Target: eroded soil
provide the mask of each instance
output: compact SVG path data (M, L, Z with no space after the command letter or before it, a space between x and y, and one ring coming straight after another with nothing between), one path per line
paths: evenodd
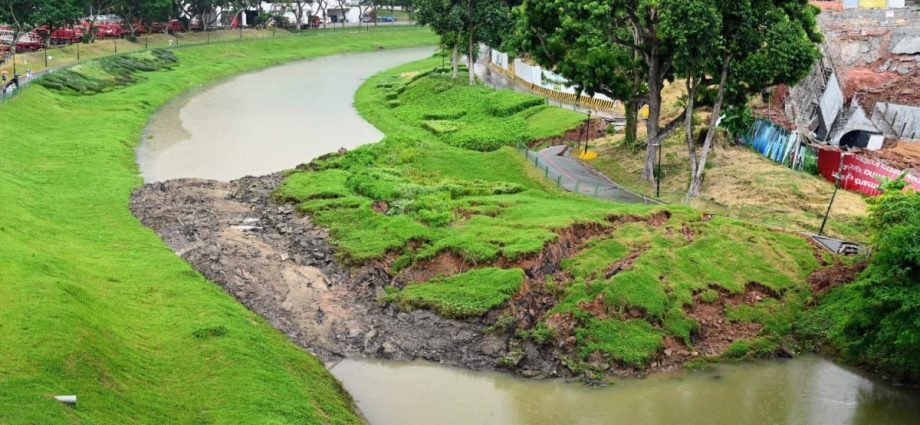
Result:
M143 223L157 232L170 247L209 279L217 283L246 306L264 317L274 326L327 362L346 356L361 355L400 360L423 359L475 369L494 368L507 351L508 336L480 333L483 323L475 321L464 322L444 319L429 311L402 312L376 301L392 278L380 264L351 269L344 268L336 261L325 230L313 225L308 218L295 212L293 206L273 204L269 199L270 192L280 183L281 176L276 174L259 178L249 177L227 183L206 180L186 179L145 185L132 195L132 211Z
M347 356L366 356L399 360L422 359L478 370L505 367L525 376L572 376L575 372L562 365L575 353L577 320L570 314L546 315L559 302L559 293L546 287L548 279L563 288L573 277L561 269L562 260L579 254L592 239L609 237L619 225L641 221L664 232L678 232L690 241L696 236L691 228L670 226L670 212L662 211L643 217L628 215L609 216L603 223L580 223L558 230L559 237L535 254L515 259L501 258L493 264L473 264L452 253L442 253L431 259L412 264L397 273L392 273L393 256L361 266L347 267L337 260L327 232L296 211L293 205L278 205L269 196L283 178L278 174L261 177L249 177L227 183L192 178L146 185L133 193L131 210L146 225L154 229L173 250L211 280L304 347L328 362ZM425 309L405 312L380 301L387 286L427 280L440 275L451 275L484 266L515 267L525 270L526 282L507 307L491 312L481 318L462 321L443 318ZM752 282L738 295L722 290L715 301L703 302L698 295L683 310L700 325L689 345L670 336L645 370L587 359L593 369L616 377L671 370L696 357L717 357L736 341L757 336L763 330L760 324L729 321L725 316L726 307L757 303L768 298L780 299L766 287ZM818 294L852 279L862 266L820 269L808 281ZM613 312L601 297L577 304L580 309L596 317L645 318L646 312L636 309ZM646 249L641 246L597 272L608 278L630 268ZM541 321L556 332L553 339L542 343L514 337L516 331L532 329ZM374 204L376 210L387 206Z

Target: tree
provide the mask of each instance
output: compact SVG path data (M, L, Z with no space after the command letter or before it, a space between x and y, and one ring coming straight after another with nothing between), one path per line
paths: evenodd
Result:
M375 0L359 0L357 3L359 14L358 18L359 22L359 28L365 17L370 10L374 10L375 6ZM376 14L375 12L374 18L376 18Z
M683 2L674 0L662 2L667 6L679 8L674 19L670 19L665 27L674 34L690 34L692 24L687 24L687 14L692 13L698 17L704 14L692 12L704 9L706 18L698 18L709 26L712 35L709 41L701 40L696 42L706 44L703 48L687 43L681 44L681 37L674 38L676 56L704 54L708 59L687 62L705 85L715 84L714 95L712 89L708 89L712 105L712 111L709 124L699 156L691 157L692 174L687 196L699 196L705 172L705 167L727 96L728 104L737 107L743 107L749 96L777 84L795 84L808 73L819 54L815 43L821 40L816 27L816 9L805 0L687 0ZM704 76L718 76L718 80L707 81ZM683 21L683 29L676 29L678 19ZM713 10L718 11L718 17L712 16Z
M452 78L457 79L459 75L459 52L461 40L461 34L463 27L461 12L457 0L416 0L416 19L419 24L429 26L440 38L440 43L443 48L451 50Z
M599 93L613 99L622 100L626 106L626 142L631 145L635 145L639 107L645 95L644 74L644 64L639 59L634 49L621 41L631 39L631 32L609 14L594 14L595 19L590 19L592 14L571 12L560 13L556 2L547 0L529 0L514 10L515 29L512 40L505 44L505 50L527 52L531 58L544 67L550 68L564 77L579 90L592 95Z
M417 23L428 26L441 37L441 45L452 50L452 78L458 78L460 48L465 49L468 57L468 68L469 84L475 84L475 71L474 66L480 42L499 43L510 26L510 10L505 0L419 0L415 2Z
M323 28L326 28L327 14L327 9L329 4L328 0L316 0L317 6L317 7L322 13L322 20Z
M22 35L31 31L40 25L47 24L53 27L69 23L81 15L80 4L73 0L0 0L0 22L8 22L12 24L12 43L10 50L12 56L14 77L16 73L16 43Z
M314 0L295 0L291 2L291 9L294 14L298 30L302 28L304 13L305 15L306 6L312 4Z
M226 2L219 0L187 0L185 3L185 9L187 12L189 19L197 17L201 23L203 31L208 31L210 26L216 21L216 17L214 13L216 8L226 6Z
M483 42L493 45L500 45L508 30L510 22L510 10L505 0L460 0L458 9L461 25L460 35L464 41L468 59L468 78L470 86L476 83L475 71L475 64L479 49L479 43Z
M90 42L94 42L96 34L95 31L95 22L100 15L110 12L116 0L84 0L84 7L89 13L89 26L88 30Z
M708 86L711 82L708 74L714 67L720 53L719 49L724 43L722 31L722 17L715 0L663 0L661 21L664 35L673 45L673 61L676 74L684 78L686 91L684 123L685 127L685 139L688 148L691 176L697 175L696 168L699 164L696 149L696 140L693 129L693 116L700 86Z
M633 66L616 72L604 71L604 75L610 79L604 86L617 94L616 98L627 102L627 121L634 120L637 110L634 96L643 93L645 103L649 106L646 127L648 140L643 178L650 182L655 182L654 167L656 154L661 142L681 123L683 114L665 125L661 126L662 92L665 82L672 77L671 45L661 33L660 18L660 0L524 0L521 7L523 16L532 14L529 21L534 27L533 31L525 30L527 36L532 39L531 49L546 43L548 37L554 37L559 44L556 49L569 49L573 56L586 57L590 54L622 58L629 57L618 49L634 53L633 61L620 61ZM581 73L561 74L570 80L587 84L592 81ZM592 82L595 87L601 87L600 80ZM544 64L555 68L560 62ZM545 19L549 19L558 24L547 24ZM594 47L589 41L593 37ZM633 78L622 78L624 74ZM598 52L604 48L608 52Z

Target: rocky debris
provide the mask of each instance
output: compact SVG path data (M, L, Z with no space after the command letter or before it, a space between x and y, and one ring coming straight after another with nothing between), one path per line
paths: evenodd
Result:
M144 224L156 231L169 246L210 280L221 285L226 291L295 341L326 361L357 355L399 360L422 359L475 369L494 369L508 352L509 334L482 334L484 321L460 321L444 319L429 311L402 312L378 300L393 278L381 264L373 264L357 268L345 268L338 262L325 230L315 225L291 205L277 205L270 200L270 194L282 179L280 173L262 177L248 177L227 183L205 180L185 179L145 185L133 193L131 209Z

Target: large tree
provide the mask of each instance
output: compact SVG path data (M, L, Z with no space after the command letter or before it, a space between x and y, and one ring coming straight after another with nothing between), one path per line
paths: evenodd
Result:
M624 102L626 109L626 142L635 145L639 105L644 102L646 86L644 82L645 66L631 46L627 46L621 41L631 39L630 30L614 19L593 20L585 19L572 19L571 14L559 13L557 6L551 1L529 0L516 9L514 39L506 46L506 50L525 52L540 65L550 68L564 77L579 90L592 95L598 93Z
M815 42L820 41L814 18L816 10L804 0L662 0L662 32L672 46L674 61L677 70L687 81L689 92L686 112L687 138L691 164L691 178L687 196L699 196L705 172L705 167L725 104L736 107L744 106L750 96L776 84L795 84L808 73L819 54ZM712 107L711 117L699 155L695 151L696 146L692 130L693 107L697 101L703 101Z
M419 24L429 26L440 38L441 47L451 51L452 78L457 79L460 56L461 36L463 25L461 12L457 0L415 0L416 19Z
M663 36L660 24L660 0L523 0L521 16L529 17L530 27L520 26L525 31L524 38L532 39L529 49L534 51L554 37L559 44L555 49L569 49L573 61L580 55L583 59L593 50L592 54L598 55L597 49L609 50L601 55L623 58L629 57L628 51L642 64L639 68L635 62L621 61L632 66L617 73L606 73L611 79L606 85L611 88L628 87L615 90L618 99L628 102L634 101L628 93L636 94L645 92L644 100L648 107L646 126L648 142L643 178L654 183L654 166L656 154L662 140L679 125L682 117L677 117L665 125L661 124L662 92L666 82L672 75L672 47L667 38ZM567 75L562 72L563 76L576 82L589 82L584 76L577 73ZM560 62L550 62L545 64L564 72L573 67L559 67ZM627 120L635 119L634 111L627 110ZM594 37L594 45L584 40L588 37ZM640 90L637 76L643 76ZM623 78L624 73L633 78Z
M475 84L475 74L474 65L478 52L479 43L483 42L493 45L500 44L510 26L510 8L506 0L416 0L415 5L417 22L428 26L441 37L442 46L452 51L453 78L458 78L458 71L460 51L464 49L468 57L468 75L470 84Z
M16 43L22 35L31 31L37 27L46 24L53 27L71 23L82 14L81 5L77 0L0 0L0 22L9 23L12 29L12 43L10 50L12 57L15 77L16 71Z

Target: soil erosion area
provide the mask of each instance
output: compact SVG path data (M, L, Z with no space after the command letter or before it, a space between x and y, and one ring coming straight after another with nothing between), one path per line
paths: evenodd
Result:
M271 191L283 180L279 173L261 177L247 177L227 183L201 179L183 179L145 185L133 193L131 210L144 224L154 230L179 255L245 305L262 316L271 324L327 362L346 356L361 355L397 360L422 359L475 369L494 369L508 350L509 336L480 333L484 323L444 319L427 309L403 312L378 300L392 279L382 264L373 264L351 269L343 267L334 259L334 250L327 242L327 232L311 223L309 218L294 210L293 205L278 205L270 200Z

